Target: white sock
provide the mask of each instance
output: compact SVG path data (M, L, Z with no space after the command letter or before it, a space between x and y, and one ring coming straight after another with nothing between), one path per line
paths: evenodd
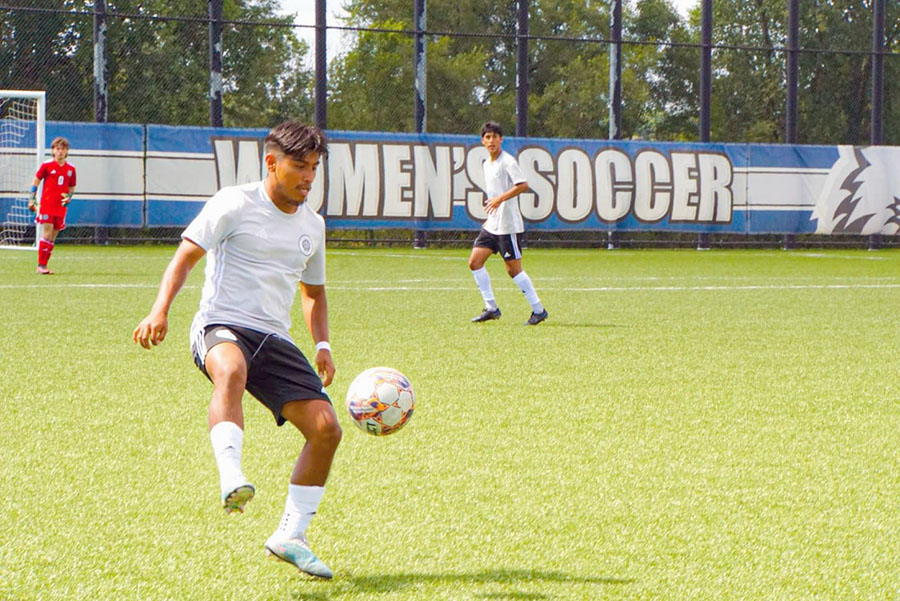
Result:
M320 486L307 486L290 484L284 512L280 524L273 537L278 539L291 538L296 538L303 535L316 512L326 489Z
M496 309L497 307L492 289L490 277L486 268L483 267L477 270L472 270L472 274L480 292L485 302L487 308L492 309Z
M525 271L522 271L514 277L513 280L522 291L526 299L530 303L534 313L541 313L544 309L542 304L534 288L532 281Z
M220 476L220 487L223 495L248 482L242 472L241 464L243 431L238 425L232 422L224 421L215 425L210 431L210 438L214 452Z

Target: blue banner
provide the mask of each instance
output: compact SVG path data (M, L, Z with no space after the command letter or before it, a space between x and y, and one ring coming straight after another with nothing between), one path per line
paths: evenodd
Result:
M530 190L517 198L528 230L586 230L712 232L745 234L808 233L896 234L900 228L900 175L900 148L876 147L674 143L506 137L503 148L517 158L527 178ZM68 224L138 227L186 226L208 198L220 188L264 178L263 141L267 131L260 129L120 125L50 122L47 140L62 134L71 140L70 162L78 168L78 189L68 217ZM488 156L478 136L329 131L329 157L323 161L308 202L325 217L329 228L478 229L485 218L482 164Z

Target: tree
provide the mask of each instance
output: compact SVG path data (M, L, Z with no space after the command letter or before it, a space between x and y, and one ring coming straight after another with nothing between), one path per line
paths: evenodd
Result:
M442 0L428 3L427 30L440 33L428 35L427 66L428 130L449 133L472 133L488 118L511 126L515 119L517 70L516 3L488 4L471 0ZM578 137L605 137L607 131L608 51L609 18L607 1L535 0L531 6L529 52L529 134L537 136ZM357 0L347 5L349 25L369 29L385 29L391 32L361 31L356 45L333 64L330 79L334 95L329 110L329 127L355 129L353 118L364 123L363 129L411 131L414 75L412 71L412 10L408 2L397 0ZM642 72L626 78L632 87L649 94ZM634 114L639 115L642 107L635 105ZM677 17L670 5L665 4L672 16ZM636 68L647 69L642 62Z
M348 5L348 24L359 27L384 31L361 31L354 46L330 67L331 102L329 106L329 127L339 129L360 129L386 131L414 131L413 13L409 1L390 1L384 2L361 1ZM509 90L514 90L514 77L509 83L505 82L505 51L495 52L504 43L499 39L500 19L485 3L464 0L460 2L431 3L428 8L427 27L429 31L463 31L476 34L464 37L429 35L427 54L427 130L449 133L470 133L488 117L507 121L513 106L509 101Z
M623 96L626 107L623 128L628 135L651 140L696 140L698 136L699 90L699 50L685 45L695 42L682 18L667 0L638 0L634 13L627 12L626 31L627 38L640 44L626 47L624 62L628 69L623 72Z
M803 50L799 58L799 136L802 143L833 144L837 143L864 144L868 143L871 111L871 56L872 6L869 0L831 0L800 3L800 45ZM714 44L749 47L715 51L713 62L713 138L728 141L784 142L785 59L782 49L786 44L787 11L785 0L717 0L714 4ZM885 82L886 114L885 140L900 140L896 117L898 106L890 101L900 92L900 82L889 74L897 72L896 57L887 57ZM900 5L888 1L886 20L888 27L886 48L897 51L900 32ZM696 11L692 26L698 30Z
M93 98L91 61L85 62L78 52L83 43L85 31L90 31L90 20L62 12L14 11L0 11L0 89L45 90L48 98L47 119L86 120L93 118L92 106ZM60 9L58 0L23 0L17 5L33 9ZM75 8L74 3L69 0L64 0L62 8Z
M201 125L208 124L209 98L207 0L108 0L109 116L114 121ZM500 121L511 132L515 121L517 73L516 2L486 3L480 0L429 0L427 8L427 131L472 134L487 119ZM603 139L608 133L609 0L530 0L528 135ZM787 0L714 0L712 139L724 141L783 142L784 136ZM699 6L686 22L667 0L626 0L623 12L623 136L659 140L696 140L699 108ZM803 0L801 7L799 119L800 140L809 143L868 143L870 126L872 0ZM361 29L329 67L329 129L414 131L413 9L409 0L347 0L347 24ZM288 17L277 17L279 0L225 0L223 41L224 117L227 126L266 127L287 118L313 120L313 72L306 66L310 48L294 36ZM0 9L0 85L8 88L47 89L49 119L93 120L92 0L19 0L18 4L34 10ZM886 2L885 142L900 144L900 2Z
M110 121L203 125L209 124L209 66L207 0L109 0L107 6L108 88ZM277 17L277 0L225 0L223 17L227 21L261 21L266 25L226 24L223 31L224 124L237 127L267 127L286 118L310 119L313 111L309 93L313 75L303 67L308 47L294 36L288 17ZM0 64L4 87L48 90L48 119L93 120L93 3L89 0L63 0L63 7L73 12L59 12L59 0L23 0L19 4L31 8L56 9L51 12L1 10Z

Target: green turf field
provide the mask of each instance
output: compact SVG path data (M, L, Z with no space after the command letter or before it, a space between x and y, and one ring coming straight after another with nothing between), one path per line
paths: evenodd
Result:
M264 556L262 545L281 517L289 472L302 440L289 426L277 430L268 411L247 396L244 469L259 491L243 516L225 516L219 506L217 474L206 430L206 404L212 387L191 363L187 331L199 298L202 275L197 268L172 308L169 339L149 353L130 342L132 329L149 309L172 248L90 248L59 245L53 257L54 276L34 275L34 252L0 251L0 600L293 600L896 599L900 593L900 424L898 406L900 251L671 251L527 250L524 263L551 315L540 327L522 327L530 309L495 257L488 262L503 319L470 325L482 304L466 265L467 250L329 250L329 307L337 377L330 389L345 431L324 501L309 533L314 550L335 570L335 581L313 581ZM416 414L404 431L380 440L351 426L341 401L355 374L375 365L390 365L408 374L419 396ZM312 347L297 306L295 335L305 352Z

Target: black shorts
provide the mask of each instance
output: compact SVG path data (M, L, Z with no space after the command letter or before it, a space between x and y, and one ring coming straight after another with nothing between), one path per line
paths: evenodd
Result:
M286 420L280 415L284 405L292 401L318 399L330 401L320 378L301 351L291 342L273 334L267 334L240 326L211 324L194 333L191 344L192 355L198 368L211 380L205 366L206 353L217 344L227 342L237 345L243 354L248 368L246 390L270 410L280 427Z
M495 253L500 254L504 261L509 261L521 259L522 255L520 243L522 238L522 234L507 234L503 235L493 234L482 228L472 246L477 247L489 248Z

